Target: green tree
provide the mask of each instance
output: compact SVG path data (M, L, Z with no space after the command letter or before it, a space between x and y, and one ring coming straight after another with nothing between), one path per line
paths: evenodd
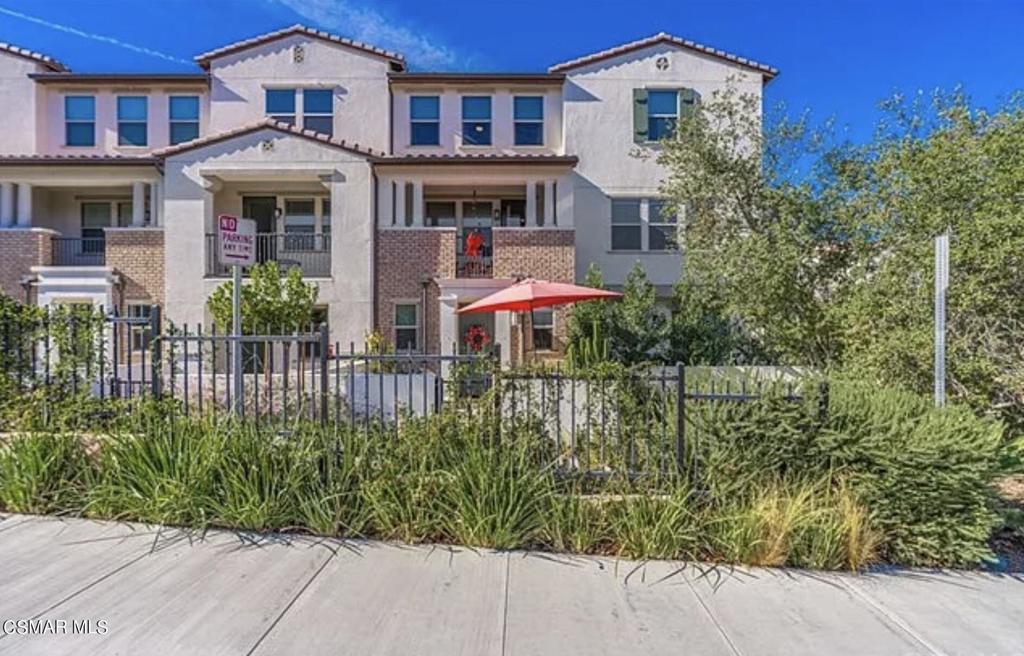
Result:
M1024 426L1024 394L1020 364L1024 277L1024 210L1019 199L1024 183L1024 110L1017 99L991 113L974 107L962 92L896 97L882 104L883 116L871 141L857 146L834 141L830 124L813 129L804 115L795 119L779 116L761 130L758 98L729 88L705 97L701 112L681 120L676 135L665 143L658 160L670 171L662 190L685 210L683 233L686 277L700 283L686 286L687 302L729 316L764 357L779 363L841 368L874 382L898 385L924 393L931 389L933 273L932 237L947 229L952 233L948 381L953 396Z
M595 328L602 335L608 335L609 305L606 301L588 301L575 304L571 308L567 328L567 337L570 345L589 339L594 333ZM605 289L602 273L596 264L591 263L582 283L583 286L598 289Z
M670 311L667 306L659 305L655 286L650 283L642 266L637 262L626 277L620 299L611 302L609 309L610 318L608 328L611 355L613 359L629 364L647 361L663 361L667 355L670 320Z
M315 284L305 282L299 268L290 268L283 277L276 261L269 261L251 267L248 284L243 284L241 294L242 331L247 334L256 334L270 330L284 332L306 329L310 326L317 297L317 288ZM208 299L208 306L218 328L223 332L231 329L233 282L226 282L218 287Z

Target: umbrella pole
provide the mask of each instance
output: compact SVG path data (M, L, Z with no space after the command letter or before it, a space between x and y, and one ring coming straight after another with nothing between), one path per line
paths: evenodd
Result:
M519 312L519 330L520 334L519 343L519 366L524 366L525 364L526 351L525 346L525 329L524 325L525 319L525 312Z

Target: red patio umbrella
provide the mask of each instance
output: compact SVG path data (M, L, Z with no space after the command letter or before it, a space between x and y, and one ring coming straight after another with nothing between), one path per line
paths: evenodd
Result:
M565 283L552 282L527 278L483 298L457 311L458 314L484 313L502 311L510 311L520 313L531 312L535 309L560 305L572 304L584 301L617 298L622 296L620 293ZM525 350L522 322L520 320L520 344L521 357Z

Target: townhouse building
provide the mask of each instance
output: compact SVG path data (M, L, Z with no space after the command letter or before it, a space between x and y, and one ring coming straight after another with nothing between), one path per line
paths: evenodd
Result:
M683 257L673 240L680 219L657 194L664 174L653 155L676 119L727 82L756 95L778 72L771 67L664 33L568 61L535 73L442 73L409 71L401 54L297 25L200 54L193 74L77 73L48 56L0 43L0 96L8 103L8 121L0 137L0 287L4 293L36 304L85 303L143 317L155 303L174 324L210 324L206 300L229 274L217 261L213 228L220 213L249 217L258 223L257 258L299 268L318 288L321 315L336 342L361 344L367 331L378 330L399 349L449 353L471 324L482 324L507 357L517 352L513 319L505 313L460 318L456 309L526 276L566 282L582 280L591 262L599 265L609 285L618 285L638 260L654 283L667 291L680 274ZM557 309L528 317L525 350L532 355L558 354L564 346L565 312Z

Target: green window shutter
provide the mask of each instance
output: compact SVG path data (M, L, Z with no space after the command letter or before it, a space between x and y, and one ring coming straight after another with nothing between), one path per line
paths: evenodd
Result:
M693 115L700 100L700 95L695 90L687 88L682 88L678 90L679 96L680 118Z
M634 141L637 143L643 143L648 141L648 109L647 100L648 98L646 89L633 89L633 115Z

